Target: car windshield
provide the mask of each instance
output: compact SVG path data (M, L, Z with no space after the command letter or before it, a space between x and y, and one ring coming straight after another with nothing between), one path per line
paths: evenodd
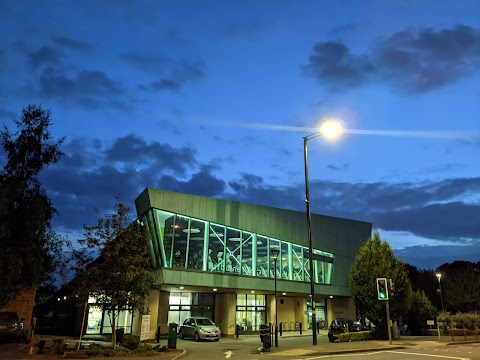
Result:
M14 312L0 312L0 320L18 320L18 317L16 313Z
M213 325L213 323L210 319L206 318L200 318L198 319L197 320L197 325L205 325L203 326Z

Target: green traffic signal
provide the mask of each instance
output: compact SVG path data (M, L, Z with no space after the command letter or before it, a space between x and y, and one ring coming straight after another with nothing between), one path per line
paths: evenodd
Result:
M377 291L378 299L381 300L388 300L388 290L387 279L385 278L377 278Z

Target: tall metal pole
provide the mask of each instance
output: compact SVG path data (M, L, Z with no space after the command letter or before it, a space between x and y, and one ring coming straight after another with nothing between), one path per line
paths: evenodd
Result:
M392 345L392 335L390 321L391 323L390 317L389 300L386 300L386 307L387 325L389 341L389 344Z
M437 275L438 280L440 296L441 302L442 312L444 312L443 294L442 292L441 283L441 274L437 274L436 277Z
M309 249L310 275L310 292L311 300L312 322L312 335L313 345L317 345L317 332L316 315L315 292L314 281L313 258L313 249L311 231L311 220L310 199L309 190L308 167L308 154L307 147L308 137L303 137L304 141L304 160L305 178L306 200L307 228L307 232Z
M274 268L275 288L275 335L275 347L278 347L278 314L277 294L277 259L278 253L277 256L274 257Z

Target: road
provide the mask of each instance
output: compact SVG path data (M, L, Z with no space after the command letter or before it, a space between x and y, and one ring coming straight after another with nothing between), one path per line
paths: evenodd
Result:
M330 344L326 336L319 336L317 347L310 346L309 340L302 337L294 337L279 339L279 347L274 349L270 352L260 352L262 345L258 337L248 337L237 339L227 339L223 338L218 342L196 342L189 340L177 340L177 348L183 348L187 350L187 355L184 359L197 359L220 360L226 359L237 360L272 360L276 358L283 360L307 360L335 358L339 359L360 358L371 360L417 360L431 358L432 360L447 359L459 360L463 359L480 360L480 343L454 345L436 344L428 343L428 346L422 346L422 342L414 346L407 346L402 349L382 350L351 353L344 352L338 344ZM338 349L339 354L335 354Z
M479 344L465 344L461 345L444 346L436 348L421 348L417 349L411 348L401 349L397 350L359 353L353 353L334 355L325 355L311 356L304 358L309 360L322 359L337 359L341 358L346 360L351 359L355 359L368 358L368 360L428 360L428 358L437 360L441 359L464 360L480 360L480 349ZM297 356L296 360L300 360Z

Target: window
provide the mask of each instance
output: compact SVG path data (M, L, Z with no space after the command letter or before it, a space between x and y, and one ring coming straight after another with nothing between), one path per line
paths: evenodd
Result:
M209 238L208 259L208 266L207 270L215 272L224 272L225 268L225 228L226 227L214 224L210 224Z
M313 264L310 264L309 252L308 248L281 240L229 227L160 210L154 209L141 218L153 234L153 239L149 246L153 264L157 267L172 267L200 271L219 272L233 274L274 278L275 273L278 279L310 282L310 266L312 266L315 283L331 284L333 271L334 255L326 252L314 249L313 256ZM280 251L277 261L277 267L274 272L274 263L271 253L272 247L279 247Z

